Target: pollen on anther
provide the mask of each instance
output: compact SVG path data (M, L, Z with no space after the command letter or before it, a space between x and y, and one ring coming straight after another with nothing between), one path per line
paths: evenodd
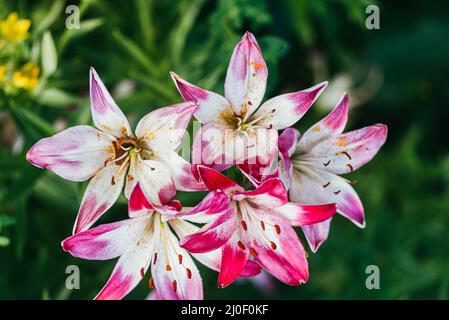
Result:
M272 240L270 243L272 249L275 250L276 250L277 246Z
M241 250L245 250L246 248L242 241L238 241L237 244Z
M247 229L247 226L245 221L243 220L241 220L241 224L244 231L248 230Z
M276 224L275 227L274 225L277 234L280 234L281 233L281 229L280 226Z
M171 271L171 269L172 269L170 265L166 265L166 269L165 267L166 271Z
M174 279L172 284L173 286L173 291L176 292L177 290L177 281L175 280Z
M192 273L190 269L188 268L186 268L187 278L190 279L192 278Z
M182 264L183 259L182 255L178 255L178 258L179 264Z
M265 225L263 221L260 222L262 230L265 231Z
M153 289L154 287L154 281L152 277L150 277L149 280L148 284L150 289Z
M253 257L257 257L258 255L257 251L252 247L250 247L250 252Z

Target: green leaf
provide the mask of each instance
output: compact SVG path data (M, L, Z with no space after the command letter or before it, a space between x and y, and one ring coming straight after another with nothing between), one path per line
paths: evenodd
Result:
M50 32L46 31L43 36L42 40L41 63L44 77L52 75L56 70L58 61L56 48L52 37Z
M41 104L46 106L55 107L65 107L71 104L77 104L81 101L79 98L58 88L47 88L42 93L37 96L37 101Z
M80 28L71 30L65 30L59 40L58 45L58 52L61 54L65 49L69 43L75 39L80 37L91 32L102 25L104 22L104 18L96 18L92 19L85 20L80 22Z
M47 6L44 6L44 18L36 23L36 27L34 30L33 35L37 36L46 30L54 23L57 18L61 16L61 13L64 7L65 1L63 0L55 0L57 1L53 1L53 4L49 10L48 10ZM34 24L35 20L34 22L33 20L33 26Z
M15 224L16 223L16 219L15 218L8 215L0 215L0 229L4 227L7 227Z

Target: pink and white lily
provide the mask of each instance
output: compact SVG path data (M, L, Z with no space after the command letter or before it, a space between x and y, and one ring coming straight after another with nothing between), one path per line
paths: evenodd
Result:
M67 180L80 181L91 179L84 194L74 228L74 233L86 230L106 211L115 203L125 184L125 195L129 198L135 184L139 182L146 197L158 205L166 204L176 193L176 189L188 191L205 189L193 176L190 164L178 155L176 150L180 144L186 128L197 106L194 102L182 103L152 111L140 120L136 128L135 135L131 130L128 121L105 87L95 70L91 67L90 76L90 96L93 121L97 129L86 125L81 125L69 128L55 135L38 141L27 153L27 160L35 166L48 169Z
M293 93L284 94L273 98L260 105L265 92L268 74L268 70L260 49L255 37L250 32L246 32L234 50L229 64L225 81L224 97L219 94L200 88L184 80L173 72L171 75L184 101L194 101L198 103L199 107L194 116L203 125L195 138L192 154L194 164L204 164L220 171L230 167L235 164L242 164L248 160L253 164L261 164L268 166L276 155L278 135L277 131L290 126L297 122L311 106L328 84L324 82L311 88Z
M129 219L113 223L101 225L74 235L64 240L62 246L64 250L77 257L90 260L107 260L119 257L118 261L108 281L95 298L101 300L112 300L121 299L131 292L144 277L150 267L151 275L148 281L153 293L153 298L169 300L187 299L196 300L203 298L202 280L198 270L190 254L184 249L180 247L178 238L182 238L200 230L197 226L188 221L188 217L166 220L166 216L171 217L181 211L182 207L179 201L173 200L164 205L159 206L152 203L147 200L138 183L132 193L129 200ZM195 259L206 266L214 270L220 271L221 253L218 249L207 253L191 254ZM260 267L252 261L241 272L240 276L254 276L260 272Z
M306 253L292 226L304 226L320 222L328 219L334 214L336 209L335 204L317 205L302 205L288 202L287 194L280 179L276 178L267 179L259 187L254 190L247 191L230 179L216 171L200 164L198 171L201 178L211 192L194 210L180 214L181 217L195 217L198 213L202 216L213 216L213 220L207 223L195 233L181 239L180 246L193 253L203 253L222 248L221 268L218 280L218 286L225 287L237 278L251 257L272 275L284 283L291 285L298 285L308 280L308 264L306 258ZM210 208L221 208L215 210Z
M386 141L387 133L387 125L377 124L353 131L342 133L347 122L348 114L348 97L345 93L333 110L323 119L314 125L301 136L298 130L291 128L285 129L279 138L280 163L279 168L280 176L289 192L290 200L298 203L316 204L333 202L337 203L337 211L360 227L365 227L365 219L363 206L359 197L349 181L338 176L354 171L372 159ZM302 227L312 251L316 252L319 247L328 237L331 218L321 223Z

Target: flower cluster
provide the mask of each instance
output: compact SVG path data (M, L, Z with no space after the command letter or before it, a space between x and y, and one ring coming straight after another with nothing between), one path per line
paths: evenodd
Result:
M376 125L342 134L348 115L348 97L344 95L333 111L301 136L292 126L304 115L328 84L322 83L305 90L274 97L261 104L266 86L268 71L260 49L253 35L248 31L234 49L225 79L225 96L199 88L172 72L172 77L185 102L157 109L144 116L138 123L134 131L93 68L90 73L90 95L92 116L95 127L79 125L38 141L27 153L27 160L37 167L46 168L65 179L73 181L89 181L79 208L72 235L62 242L63 249L76 257L94 260L119 259L111 275L96 299L120 299L127 295L145 276L151 266L149 285L153 289L153 296L162 299L203 299L202 280L193 259L218 272L218 287L225 287L239 277L251 277L260 273L262 268L285 284L300 285L308 280L309 272L306 252L293 227L301 227L312 251L316 251L328 236L331 218L337 211L360 227L365 227L363 205L349 182L338 175L354 171L372 158L386 141L387 129L385 125ZM92 227L115 202L123 192L128 201L128 219ZM202 124L193 140L191 160L185 159L177 153L192 116ZM184 207L175 197L177 191L210 191L195 207ZM235 166L253 187L245 188L221 172Z

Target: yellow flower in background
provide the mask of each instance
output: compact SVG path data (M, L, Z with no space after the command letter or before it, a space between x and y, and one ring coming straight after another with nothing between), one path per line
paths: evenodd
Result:
M14 71L12 80L15 87L24 89L28 90L32 90L36 87L38 83L40 70L39 66L36 65L30 62L29 62L22 66L22 68L18 71Z
M4 66L0 66L0 81L3 81L5 77L6 71L6 67Z
M21 41L27 39L29 35L28 30L31 24L31 20L23 19L19 20L17 12L13 12L8 15L6 20L0 21L0 28L2 36L7 40L12 41Z

